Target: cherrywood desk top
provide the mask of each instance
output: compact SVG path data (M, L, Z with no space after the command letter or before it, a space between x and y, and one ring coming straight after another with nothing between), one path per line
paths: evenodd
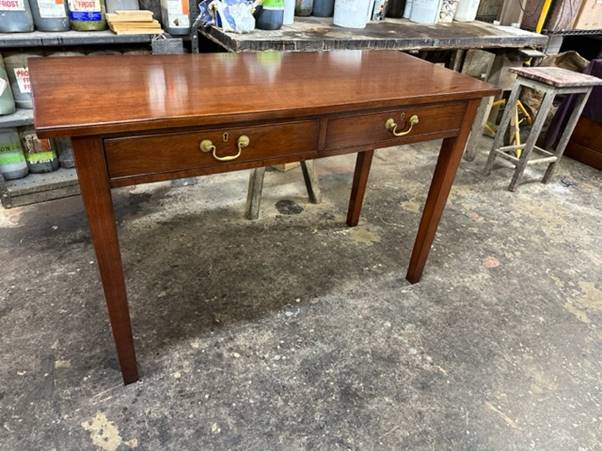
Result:
M233 121L274 119L389 106L414 105L460 99L464 100L493 94L497 91L490 85L397 51L333 51L306 53L288 53L268 52L237 55L233 54L139 55L31 59L29 64L34 96L34 120L40 137L89 135L227 123Z

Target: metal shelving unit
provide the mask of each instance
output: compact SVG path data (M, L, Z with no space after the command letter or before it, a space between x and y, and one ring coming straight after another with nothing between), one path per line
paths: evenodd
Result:
M0 197L2 204L5 208L9 208L32 204L76 195L79 195L79 186L75 169L67 169L61 168L58 170L50 173L38 174L31 174L21 179L5 181L0 177L0 186L2 193Z
M18 127L25 126L33 124L33 110L29 109L18 109L15 113L8 115L0 116L0 128L14 127Z
M24 178L16 180L5 180L0 174L0 200L3 208L10 208L78 195L79 187L75 170L62 168L57 171L43 174L30 174ZM46 48L70 46L95 45L113 45L144 44L150 45L154 35L117 35L108 30L102 31L80 32L76 31L56 32L0 33L0 52L18 48ZM33 124L33 110L19 109L13 114L0 117L0 128L13 127L21 127Z
M90 31L84 32L76 31L54 32L44 32L36 31L28 33L0 33L0 49L23 47L49 47L68 46L85 45L128 44L151 43L153 35L144 34L138 35L117 35L107 29L103 31Z

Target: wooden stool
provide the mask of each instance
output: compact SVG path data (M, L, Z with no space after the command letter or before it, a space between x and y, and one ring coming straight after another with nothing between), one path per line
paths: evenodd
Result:
M265 174L265 166L251 171L248 188L245 218L252 220L259 218L260 205L262 196L263 183ZM321 194L315 168L315 160L300 161L304 180L310 202L316 204L320 203L321 199Z
M549 164L541 182L546 184L552 176L591 92L594 86L602 84L602 79L556 67L540 67L524 68L510 68L512 72L516 73L517 77L504 111L501 122L497 130L493 145L485 169L485 174L489 175L496 157L500 156L509 161L515 166L514 174L508 188L510 192L515 190L527 166L533 164ZM525 144L503 146L503 137L510 122L513 111L523 86L532 88L544 93L543 99L527 140ZM555 149L551 151L536 146L536 142L540 134L556 95L577 94L578 98L564 130ZM533 149L544 156L539 158L529 159ZM519 159L511 153L518 149L523 149Z

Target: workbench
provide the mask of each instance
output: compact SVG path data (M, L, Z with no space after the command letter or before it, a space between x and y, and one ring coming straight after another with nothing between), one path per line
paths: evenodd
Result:
M477 21L464 23L458 22L429 25L418 24L405 19L386 19L382 22L369 22L365 29L351 29L334 26L331 18L305 17L295 17L295 23L274 31L258 30L245 34L227 33L215 27L200 30L202 35L229 51L238 52L275 50L296 51L313 51L343 49L383 49L408 51L413 50L451 50L477 48L507 48L542 47L546 45L548 37L540 34L508 26L503 26Z

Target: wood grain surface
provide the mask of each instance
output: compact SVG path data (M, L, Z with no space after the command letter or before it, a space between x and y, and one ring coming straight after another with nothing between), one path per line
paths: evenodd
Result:
M29 66L34 100L34 122L40 137L102 134L214 124L222 125L237 121L288 118L327 113L430 103L451 100L478 98L496 93L496 89L488 84L397 51L333 51L301 53L270 52L241 54L129 55L32 59Z

